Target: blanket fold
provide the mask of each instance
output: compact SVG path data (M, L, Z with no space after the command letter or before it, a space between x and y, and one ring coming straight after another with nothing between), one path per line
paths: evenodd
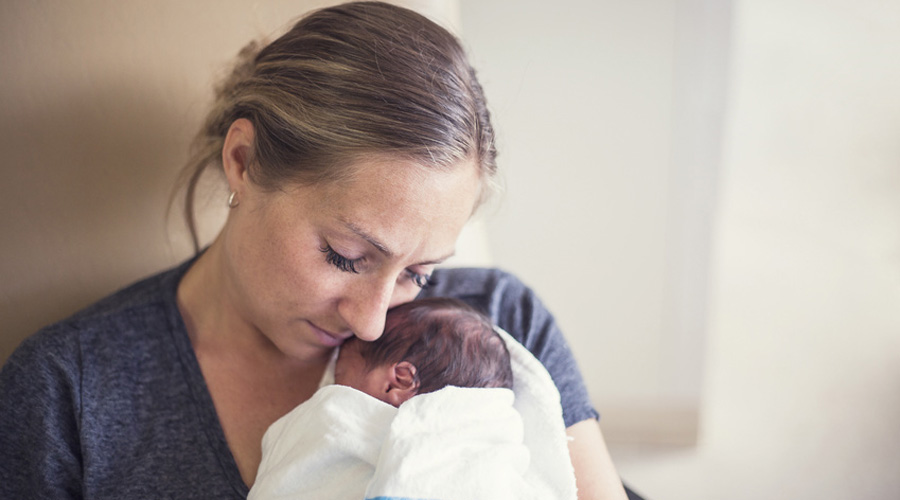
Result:
M513 407L513 392L507 389L467 389L447 387L433 393L417 396L401 405L388 433L372 479L364 498L398 498L460 500L490 499L499 500L522 500L533 498L530 485L524 479L530 460L529 451L523 443L523 425L520 415Z
M257 473L256 481L249 493L248 500L329 499L363 499L367 485L372 477L383 444L397 411L395 407L346 386L332 385L318 390L311 399L305 402L271 425L265 434L262 443L263 458Z

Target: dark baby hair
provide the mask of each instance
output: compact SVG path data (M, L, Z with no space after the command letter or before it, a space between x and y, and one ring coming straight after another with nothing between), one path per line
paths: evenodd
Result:
M416 367L416 374L419 384L418 394L432 392L448 385L460 387L494 387L513 388L513 378L509 353L504 341L494 329L489 319L468 305L456 299L444 298L426 298L402 304L389 310L384 334L374 342L360 342L360 351L369 369L395 362L407 361Z

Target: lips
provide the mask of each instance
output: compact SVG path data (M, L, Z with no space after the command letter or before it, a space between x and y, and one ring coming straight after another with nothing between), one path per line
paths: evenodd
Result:
M312 330L321 343L329 347L336 347L341 345L346 340L352 336L352 333L342 334L336 334L321 328L311 322L308 322Z

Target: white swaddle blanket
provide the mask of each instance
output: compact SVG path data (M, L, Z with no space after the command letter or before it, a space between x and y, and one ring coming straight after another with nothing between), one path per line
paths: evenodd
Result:
M263 439L263 457L249 500L301 499L332 500L398 500L551 499L572 500L576 498L574 474L569 457L558 392L545 369L521 344L500 330L510 352L514 378L514 390L501 389L477 389L449 387L413 398L396 408L352 388L332 385L321 388L314 396L271 425Z

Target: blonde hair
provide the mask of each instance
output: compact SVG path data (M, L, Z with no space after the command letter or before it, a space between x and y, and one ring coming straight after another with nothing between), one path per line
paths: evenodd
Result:
M475 161L488 188L496 171L494 136L482 89L459 41L445 29L411 10L380 2L355 2L315 11L299 20L292 29L266 46L253 42L242 50L231 75L216 89L214 105L194 141L190 158L181 175L185 187L184 214L195 248L199 250L193 206L197 184L206 168L220 166L225 134L236 119L246 118L255 126L255 142L248 167L250 179L265 189L274 189L288 182L316 183L334 181L346 176L354 159L369 153L396 155L433 168L449 169L463 161Z

